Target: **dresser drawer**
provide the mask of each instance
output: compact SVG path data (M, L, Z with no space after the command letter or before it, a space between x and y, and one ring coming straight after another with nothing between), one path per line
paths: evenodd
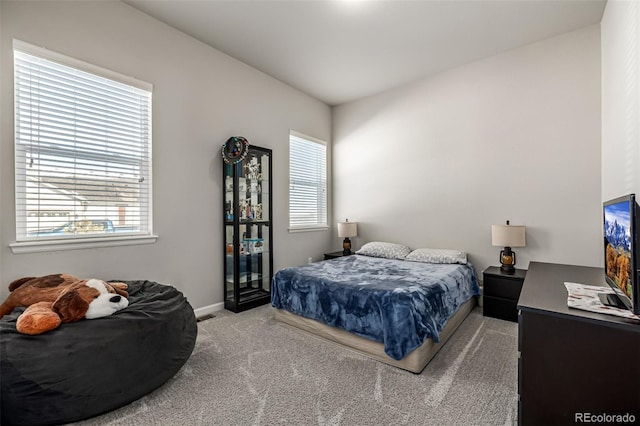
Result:
M516 301L518 300L522 286L522 280L494 276L485 274L484 276L483 291L485 296L493 296Z
M512 300L505 299L488 296L485 294L483 297L483 315L500 319L517 322L518 321L517 302Z

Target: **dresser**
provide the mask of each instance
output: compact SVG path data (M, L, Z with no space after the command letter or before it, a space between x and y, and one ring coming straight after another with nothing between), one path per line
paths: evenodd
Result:
M568 308L564 281L605 286L603 269L547 263L530 262L518 303L519 314L518 345L519 352L518 373L518 424L523 425L555 425L589 423L581 420L602 415L633 415L636 422L640 422L640 323L613 316Z

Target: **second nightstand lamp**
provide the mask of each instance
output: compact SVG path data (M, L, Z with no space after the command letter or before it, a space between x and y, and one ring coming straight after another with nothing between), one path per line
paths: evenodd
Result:
M512 274L515 272L516 257L515 253L510 249L513 247L526 247L525 232L525 226L514 226L510 225L508 219L505 225L492 225L492 246L503 246L504 248L500 253L500 261L501 265L500 270L505 273Z
M343 245L343 255L351 255L351 242L349 237L357 237L357 222L349 222L347 218L345 222L341 222L337 224L338 228L338 238L344 238Z

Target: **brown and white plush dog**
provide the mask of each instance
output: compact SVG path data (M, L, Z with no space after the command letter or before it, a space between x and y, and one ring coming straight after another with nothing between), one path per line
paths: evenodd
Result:
M108 316L128 306L127 283L107 283L101 280L93 279L84 280L67 274L56 274L40 277L25 277L12 282L9 286L11 293L0 306L0 318L9 313L16 307L28 307L18 318L15 326L20 333L33 335L42 333L56 328L62 323L74 322L84 318L91 319Z

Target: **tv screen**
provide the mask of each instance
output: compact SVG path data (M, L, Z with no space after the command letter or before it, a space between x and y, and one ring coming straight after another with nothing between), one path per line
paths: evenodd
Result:
M614 290L615 295L600 294L600 297L605 304L631 310L636 314L640 314L640 307L638 301L638 295L637 258L636 252L637 248L636 223L636 202L634 193L626 196L607 201L603 204L604 228L605 279L608 285Z

